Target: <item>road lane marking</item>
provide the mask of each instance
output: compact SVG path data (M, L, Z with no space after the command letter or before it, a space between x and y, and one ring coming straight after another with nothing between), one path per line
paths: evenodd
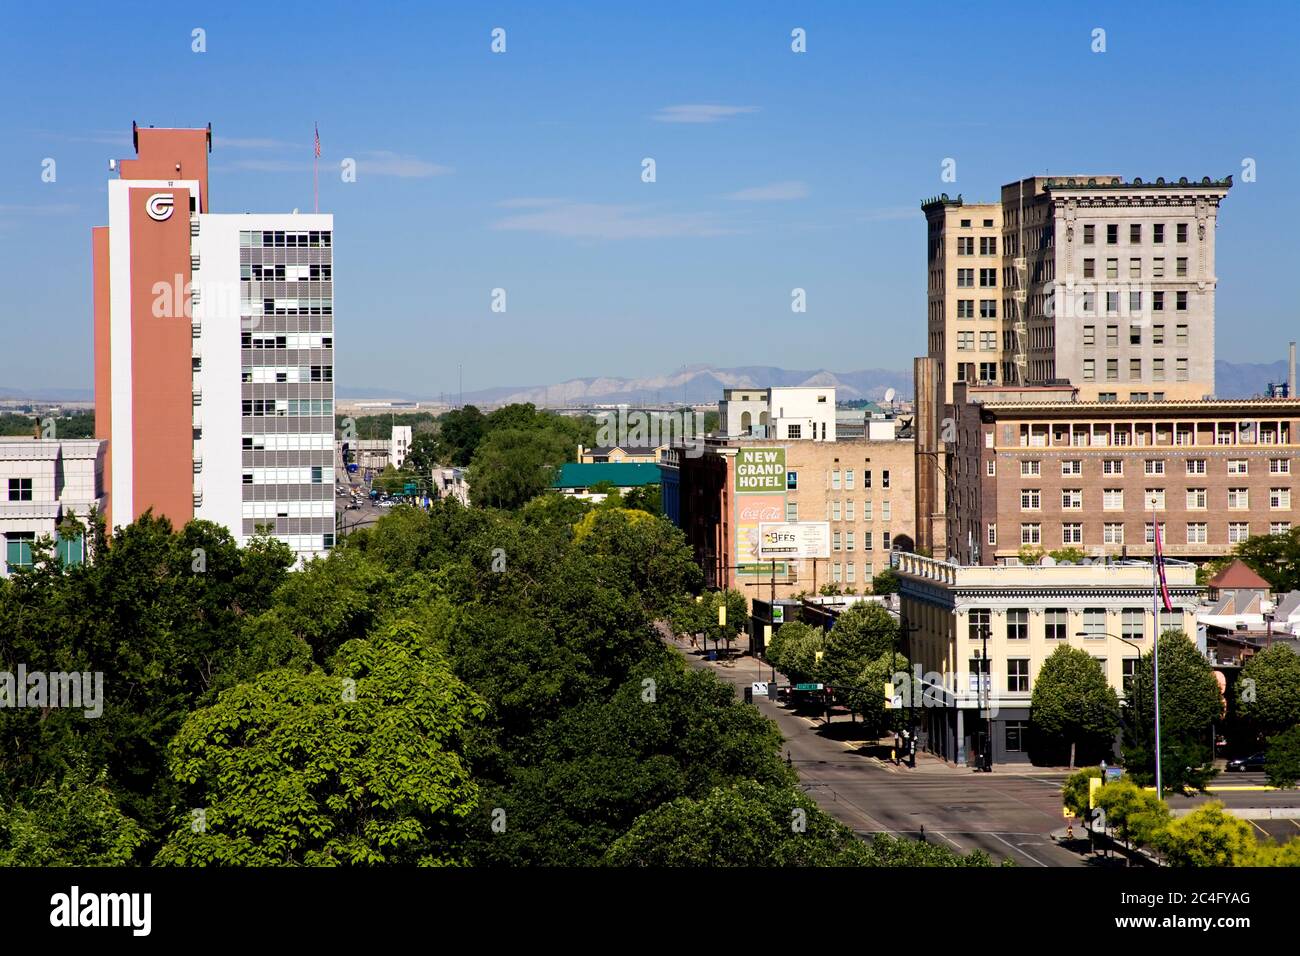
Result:
M997 833L991 833L992 836L1016 852L1020 853L1041 867L1047 868L1049 865L1042 862L1026 851L1018 847L1004 839Z

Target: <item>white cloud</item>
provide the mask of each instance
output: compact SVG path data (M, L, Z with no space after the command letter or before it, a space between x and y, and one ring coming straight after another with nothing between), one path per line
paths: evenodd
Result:
M712 215L700 213L673 213L655 212L648 206L592 203L558 202L533 211L509 216L492 224L492 228L499 230L533 232L575 239L629 239L718 236L734 231L719 226Z
M758 112L759 108L752 106L735 106L712 104L684 104L662 107L653 117L656 121L672 123L715 123L738 115Z
M749 188L728 194L724 198L737 201L782 201L806 198L809 193L807 184L800 181L783 181L762 186Z

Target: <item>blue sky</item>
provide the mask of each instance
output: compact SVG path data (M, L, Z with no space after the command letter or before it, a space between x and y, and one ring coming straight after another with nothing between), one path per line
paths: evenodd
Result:
M906 367L925 346L925 228L918 202L943 190L985 201L1022 174L1094 172L1146 178L1235 174L1218 230L1218 356L1234 361L1274 361L1300 331L1295 276L1300 15L1292 4L1035 4L732 3L214 3L211 12L178 12L175 4L10 5L0 44L0 289L0 387L88 387L91 381L90 228L106 220L107 159L130 156L129 125L214 126L211 193L214 212L310 210L313 121L322 131L321 210L334 212L338 379L343 387L387 387L430 395L453 389L462 362L465 388L547 383L578 376L658 374L688 363L846 369ZM790 312L792 288L806 289L808 312ZM337 164L357 160L357 182L341 183ZM790 51L792 28L807 30L807 53ZM944 158L957 159L957 183L939 181ZM507 312L489 310L495 287L507 289ZM206 30L207 53L191 52L191 30ZM489 50L494 27L506 29L506 53ZM1243 158L1257 161L1257 182L1241 183ZM57 182L41 182L41 161L57 160ZM1091 52L1091 31L1106 29L1106 53ZM642 183L642 158L656 160L656 183Z

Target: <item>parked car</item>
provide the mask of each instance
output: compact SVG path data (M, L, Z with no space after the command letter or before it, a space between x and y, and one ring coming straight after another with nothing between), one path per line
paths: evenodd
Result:
M1263 771L1266 755L1262 752L1257 752L1246 757L1229 760L1226 766L1227 771L1234 772Z

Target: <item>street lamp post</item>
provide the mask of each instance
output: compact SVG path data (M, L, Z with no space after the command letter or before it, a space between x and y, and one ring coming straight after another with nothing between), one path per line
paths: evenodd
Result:
M983 716L984 736L984 744L981 756L983 772L992 772L992 737L991 714L991 667L989 659L987 646L991 628L988 624L981 624L982 657L980 683L985 703Z
M1159 784L1160 779L1159 772L1159 750L1158 687L1156 693L1156 706L1157 712L1155 725L1156 741L1157 766L1156 770L1158 795L1160 795ZM1117 640L1135 649L1138 653L1139 662L1143 651L1140 646L1124 638L1105 632L1101 632L1101 636ZM1077 631L1074 636L1080 638L1089 638L1099 636L1086 631ZM1140 697L1134 701L1138 712L1136 720L1139 725L1141 724L1140 704ZM1158 671L1154 678L1158 683ZM1158 633L1155 638L1158 642Z

